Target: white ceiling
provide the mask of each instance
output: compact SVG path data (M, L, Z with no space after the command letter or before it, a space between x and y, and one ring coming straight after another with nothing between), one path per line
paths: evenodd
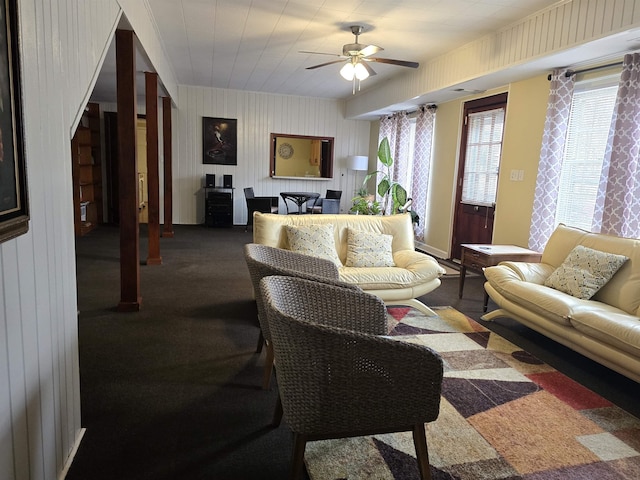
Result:
M355 42L349 25L361 25L365 28L358 41L363 44L374 44L385 49L373 56L422 62L447 52L558 2L558 0L147 0L169 61L173 68L179 84L315 97L346 98L352 96L352 84L339 76L340 63L312 70L305 68L336 59L332 56L303 54L299 51L308 51L341 54L343 44ZM115 56L112 49L106 60L92 98L96 101L115 101ZM370 62L377 74L362 82L363 91L410 70L405 67ZM584 59L584 55L570 54L570 58L557 57L538 62L530 68L521 67L514 75L530 74L531 68L546 69ZM509 81L508 75L502 75L491 82ZM143 57L138 66L139 71L148 68ZM625 44L611 49L620 51L630 46ZM482 89L503 84L488 85L484 82ZM594 59L596 52L592 51L586 54ZM438 96L431 94L432 101L439 101ZM610 49L596 54L605 55Z

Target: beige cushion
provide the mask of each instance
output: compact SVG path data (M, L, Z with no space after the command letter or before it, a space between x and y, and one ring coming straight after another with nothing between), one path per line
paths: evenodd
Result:
M544 285L581 299L590 299L599 289L603 287L628 259L626 256L605 252L578 245L569 254L563 263L545 280Z
M394 254L400 250L415 250L414 235L410 214L386 215L361 215L339 214L307 215L277 215L261 213L255 213L254 222L253 241L257 243L279 248L290 249L284 225L306 225L315 224L319 225L330 224L334 226L334 244L339 257L343 263L346 262L347 246L347 234L348 228L375 233L387 234L392 235L393 239L392 247Z
M312 224L310 225L298 226L286 225L285 229L288 239L290 250L300 253L330 260L335 263L340 268L342 265L335 248L334 233L334 227L330 224L326 224L320 225Z
M349 267L390 267L395 266L392 250L392 244L393 238L391 235L366 232L348 228L347 241L347 255L345 265Z
M637 317L605 304L590 302L595 305L586 306L575 311L571 323L576 329L591 337L640 358L640 321Z

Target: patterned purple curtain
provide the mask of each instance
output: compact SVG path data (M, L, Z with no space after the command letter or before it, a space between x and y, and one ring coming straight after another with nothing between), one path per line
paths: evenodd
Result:
M623 67L606 150L603 165L599 189L594 212L593 231L624 237L640 238L640 115L640 53L625 55L623 63Z
M410 133L410 122L407 116L406 112L397 112L390 116L382 117L380 121L380 130L378 144L386 136L389 142L393 163L391 171L391 177L394 181L405 178L409 167L408 160ZM377 165L377 171L386 171L386 168L378 160ZM390 201L387 210L382 213L391 214L391 203ZM379 173L376 184L376 189L380 179L380 175Z
M529 248L536 251L542 251L555 227L555 218L562 162L575 82L575 75L565 76L566 70L557 69L552 72L549 97L535 191L529 241Z
M420 222L414 227L416 239L420 241L424 241L424 231L427 200L432 149L434 124L436 107L421 107L416 120L416 127L414 149L414 155L412 176L411 195L413 199L412 210L416 211L420 217Z

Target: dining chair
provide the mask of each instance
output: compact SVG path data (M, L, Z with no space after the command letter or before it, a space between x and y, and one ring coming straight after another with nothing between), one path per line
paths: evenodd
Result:
M340 213L340 203L342 192L341 190L333 190L327 189L325 196L326 197L318 198L314 204L307 206L307 213L313 213L336 214Z
M276 196L273 197L269 196L263 196L257 197L255 196L253 187L246 187L244 190L245 197L248 215L245 227L245 231L247 231L249 226L253 226L253 213L257 211L263 213L278 213L278 208L279 198Z
M361 291L359 287L340 281L338 269L335 263L326 259L310 256L292 251L253 243L244 245L244 254L253 287L257 308L260 331L256 352L260 353L264 344L266 348L266 355L263 382L263 389L269 388L273 367L273 352L266 313L259 286L261 279L267 276L274 275L289 276L310 279L325 283L340 285L352 290Z
M283 200L287 210L287 214L301 214L307 212L307 207L315 205L321 194L314 192L281 192L280 195ZM290 210L290 206L289 202L296 207L295 210Z
M279 399L272 424L278 427L283 417L295 435L289 479L301 479L304 462L304 453L307 441L412 431L421 479L431 479L425 425L438 418L443 374L443 363L440 355L426 346L413 344L378 334L382 325L386 328L386 308L378 296L294 277L271 276L262 279L260 286L268 317L275 357Z

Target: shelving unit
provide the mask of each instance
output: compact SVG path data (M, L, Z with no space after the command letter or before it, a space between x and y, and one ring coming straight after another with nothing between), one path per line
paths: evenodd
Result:
M205 187L205 226L210 227L233 227L233 188L215 188Z
M82 236L89 232L103 221L102 202L102 180L101 161L99 105L90 103L83 117L82 124L78 127L72 140L72 166L74 201L74 217L75 235Z

